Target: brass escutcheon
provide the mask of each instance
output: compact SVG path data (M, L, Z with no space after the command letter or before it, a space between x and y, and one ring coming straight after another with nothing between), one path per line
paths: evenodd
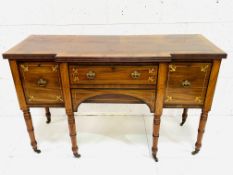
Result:
M87 79L91 80L95 79L96 73L94 71L90 71L86 73L86 75Z
M190 87L191 86L191 82L190 82L187 80L183 80L182 82L182 86L185 88Z
M48 82L48 81L42 78L41 78L37 81L37 85L40 87L46 87L46 86Z
M142 74L137 71L133 71L131 74L132 79L136 79L140 78L141 75Z

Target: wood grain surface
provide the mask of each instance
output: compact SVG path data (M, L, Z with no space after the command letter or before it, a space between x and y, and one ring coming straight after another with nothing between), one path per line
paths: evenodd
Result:
M203 135L208 116L212 103L219 70L221 61L226 55L224 52L215 46L201 35L169 35L135 36L62 36L34 35L29 37L18 45L2 55L10 60L9 61L19 101L20 107L23 112L25 120L32 146L35 152L39 153L34 133L31 115L29 109L31 107L45 107L48 121L50 121L49 107L65 107L72 146L73 156L79 157L76 135L76 127L74 114L81 103L88 103L92 102L105 103L144 103L150 108L150 112L154 113L153 128L153 137L152 154L155 160L158 161L157 153L158 149L158 142L161 118L164 107L174 107L185 108L183 114L181 126L183 125L187 117L187 112L188 108L202 108L202 113L200 119L197 139L194 154L198 153L201 147Z
M22 84L24 89L25 97L28 105L29 104L62 104L64 103L63 98L61 85L59 72L59 68L58 64L49 62L43 62L45 63L37 62L27 62L23 63L20 63L19 66L20 71L20 75L22 79Z
M199 106L203 104L204 103L207 86L209 81L209 77L211 68L211 63L189 63L185 62L187 63L173 63L169 64L168 80L167 82L166 89L165 104L172 105L170 104L177 105L191 105L195 106L195 105ZM187 84L185 87L185 83Z
M148 62L169 61L172 59L178 59L180 58L185 59L191 56L195 59L199 59L208 57L213 60L217 57L226 57L226 53L217 47L201 35L149 35L133 36L135 35L127 36L91 36L59 35L31 35L19 44L3 54L3 58L14 59L35 59L31 56L39 56L43 59L55 59L58 61L81 62Z
M143 103L147 104L150 109L151 112L155 111L154 110L155 92L156 94L155 90L134 90L126 89L128 90L123 90L107 89L109 90L103 89L72 89L72 95L73 107L74 111L77 111L78 106L82 103L93 98L97 99L97 97L99 97L109 95L114 95L112 99L110 100L113 102L118 100L117 96L122 97L122 96L127 97L132 97L128 99L130 99L135 98ZM126 99L128 98L123 98L123 100Z
M150 84L154 85L156 84L157 76L157 66L104 66L79 66L71 65L69 68L71 85L72 84L109 84L107 85L116 84L145 84L143 85ZM94 75L93 79L88 79L88 73L90 73L91 71ZM133 77L133 75L138 75L138 77Z

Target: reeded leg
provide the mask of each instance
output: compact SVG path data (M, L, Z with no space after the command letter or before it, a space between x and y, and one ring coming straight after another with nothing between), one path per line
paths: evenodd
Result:
M78 158L82 155L78 154L78 149L76 135L76 128L74 115L72 111L67 111L68 119L69 131L71 140L72 146L73 155L77 158Z
M22 110L23 112L24 117L27 128L27 130L29 134L31 142L31 145L33 149L36 153L40 153L41 152L37 147L37 143L35 138L33 125L30 112L29 109L24 109L26 110Z
M181 121L180 126L183 126L186 121L188 114L188 108L184 108L182 116L182 123Z
M49 124L51 121L51 114L48 106L47 108L46 106L45 110L45 114L47 119L46 123Z
M160 119L161 115L154 115L153 128L153 142L152 151L152 155L156 162L158 162L157 154L158 148L158 141L159 135L160 123Z
M202 140L205 129L206 124L208 116L208 111L202 111L199 123L198 133L197 140L195 146L195 150L191 153L194 155L198 153L199 152L202 145Z

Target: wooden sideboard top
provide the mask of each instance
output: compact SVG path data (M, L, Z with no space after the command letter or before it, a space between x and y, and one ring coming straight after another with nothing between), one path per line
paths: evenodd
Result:
M193 35L136 35L122 36L80 35L32 35L14 47L3 54L3 58L14 59L34 59L38 57L41 59L54 59L57 61L67 61L74 62L72 61L89 62L147 62L170 61L173 59L207 59L205 58L213 59L226 58L227 54L210 42L202 35L195 34Z

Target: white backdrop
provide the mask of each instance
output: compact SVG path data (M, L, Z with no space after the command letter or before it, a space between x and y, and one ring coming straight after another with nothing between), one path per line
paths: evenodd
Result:
M34 34L62 34L119 35L142 34L178 34L199 33L204 35L218 46L228 53L228 60L223 60L217 85L213 108L211 115L226 115L228 116L233 115L233 103L232 105L233 94L232 90L233 86L233 59L231 58L233 53L233 0L100 0L96 1L92 0L71 0L67 1L63 0L40 0L36 1L28 0L0 0L0 53L2 53L29 35ZM0 56L0 116L15 115L19 114L19 109L17 100L11 75L7 61ZM136 109L134 105L108 105L108 108L100 109L101 105L92 104L92 112L97 114L112 113L124 114L125 113L149 114L149 111L145 105L140 105ZM91 112L87 110L86 106L82 104L80 111L86 114ZM165 110L164 113L173 113L180 110ZM57 114L64 113L64 110L56 110ZM33 113L40 113L39 109L33 109ZM192 110L193 115L198 110Z

